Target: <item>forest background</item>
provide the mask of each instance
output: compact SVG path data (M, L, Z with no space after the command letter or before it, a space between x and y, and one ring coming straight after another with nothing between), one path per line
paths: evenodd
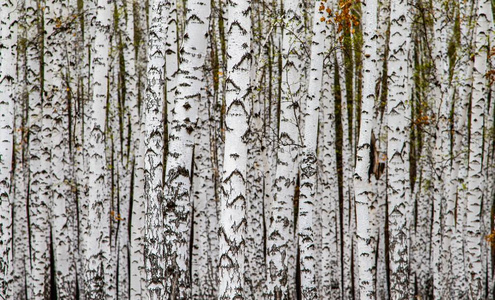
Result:
M494 41L493 3L489 0L317 0L146 0L1 0L0 9L0 299L494 299L495 194Z

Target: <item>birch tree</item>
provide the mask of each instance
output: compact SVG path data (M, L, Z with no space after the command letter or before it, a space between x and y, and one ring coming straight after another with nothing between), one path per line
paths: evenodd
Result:
M267 263L268 281L268 295L277 299L288 299L292 298L295 269L294 232L294 223L293 219L294 209L294 198L297 175L297 162L301 144L298 123L298 113L302 96L301 77L304 66L301 40L299 36L303 32L302 23L302 15L300 11L300 2L296 0L284 2L284 25L282 33L282 56L280 114L278 128L278 142L276 166L276 171L274 179L274 196L270 211L271 215L267 239L267 249L268 259Z
M12 168L14 145L14 105L16 81L16 52L17 30L17 1L8 1L0 7L1 11L0 16L0 121L0 295L4 295L4 298L11 299L14 297L12 285L13 285L13 269L14 265L13 248L13 192L13 168Z
M42 16L43 12L42 7L37 1L26 1L26 13L27 21L31 23L28 30L27 36L29 43L26 49L26 83L28 91L28 107L29 117L28 121L29 131L29 167L28 210L31 255L30 256L30 271L28 279L29 298L40 299L48 299L50 295L49 275L50 271L49 242L49 223L48 216L50 204L49 190L50 186L50 151L48 147L51 131L51 103L50 99L45 98L45 94L41 63L43 59L42 45L45 37L42 31Z
M219 299L243 299L249 296L244 293L245 250L246 196L248 126L249 112L251 111L249 95L250 91L251 41L251 1L229 1L227 11L227 73L225 127L225 146L221 193L220 197L219 236Z
M371 252L369 206L372 200L372 188L370 182L370 174L369 170L371 165L370 156L371 151L372 125L372 116L374 112L376 72L374 68L374 63L377 58L376 50L377 2L373 0L364 2L363 11L363 38L364 42L363 53L363 84L362 91L363 97L361 107L361 120L359 134L359 140L357 145L356 164L354 176L354 185L356 209L358 262L359 268L359 289L361 299L374 299L375 295L374 288L373 271L373 262L371 259Z
M110 34L113 13L110 4L107 0L99 0L96 4L97 13L95 14L93 23L94 41L91 49L92 67L92 97L87 109L85 124L85 138L87 150L87 183L92 185L87 188L88 217L87 234L84 238L85 256L84 268L85 276L85 298L88 300L114 297L115 290L108 284L113 281L111 272L109 268L110 252L110 220L111 222L109 191L106 187L108 183L106 152L106 121L107 88L109 83L109 60L110 46L107 41Z
M390 256L390 274L391 278L390 295L391 299L409 299L409 227L410 198L409 167L409 127L408 120L410 115L411 87L409 80L409 68L410 64L409 57L411 19L409 1L392 1L391 5L390 26L390 39L388 63L388 85L389 89L387 101L388 119L388 142L387 146L388 168L388 185L387 194L389 202L388 209Z
M47 33L44 48L46 50L45 55L44 77L46 81L46 95L53 108L53 118L49 130L52 136L51 141L53 145L51 160L52 180L52 203L50 212L54 262L53 268L57 269L57 275L55 279L57 296L61 298L70 298L76 295L75 243L71 242L76 239L75 222L76 213L75 206L75 200L71 191L70 165L71 161L69 155L69 109L72 92L69 77L69 71L64 62L70 59L66 54L68 50L67 44L71 40L66 36L72 36L70 22L74 19L69 13L68 5L54 0L46 11L44 27Z
M316 203L317 171L317 160L316 151L317 147L318 125L323 69L324 54L325 50L326 22L325 14L327 14L326 7L323 2L316 1L314 5L313 28L313 34L311 52L311 65L309 75L308 95L306 101L306 110L304 126L304 148L301 163L301 183L298 216L298 228L300 255L301 281L301 289L302 296L306 299L318 299L318 285L317 281L318 275L316 264L317 257L316 256L317 247L315 243L317 239L316 228L316 217L317 213L315 207Z
M483 135L484 117L485 107L487 104L487 89L485 76L487 69L487 44L489 23L487 15L491 13L491 2L482 0L477 3L477 9L474 46L475 51L473 78L473 87L471 105L471 146L469 150L468 188L467 193L466 226L466 264L468 283L468 295L469 299L480 299L484 297L485 284L482 278L483 270L482 253L481 210L483 198L482 195L484 179L482 153Z
M144 162L145 188L145 210L146 214L145 223L145 247L144 251L146 274L146 283L147 297L151 299L165 299L165 282L164 230L162 206L163 200L163 184L162 180L163 166L164 129L162 120L164 108L163 109L164 95L163 86L165 82L164 68L165 64L165 55L166 27L162 26L167 20L168 11L164 0L152 0L150 10L148 48L147 84L146 97L143 109L145 134L144 138L145 148Z
M189 272L190 258L189 248L192 216L191 181L194 141L194 132L196 124L198 111L198 105L205 88L205 83L203 75L203 66L205 61L207 44L207 33L209 26L210 2L198 1L188 1L187 8L184 43L181 49L180 67L176 76L177 84L174 101L173 118L171 123L165 179L164 201L163 207L165 222L165 252L167 256L167 266L165 275L167 282L167 297L189 298L191 291L191 285Z

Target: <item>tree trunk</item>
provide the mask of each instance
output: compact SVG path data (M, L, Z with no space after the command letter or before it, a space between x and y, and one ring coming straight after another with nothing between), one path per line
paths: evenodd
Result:
M0 295L4 295L4 299L14 299L13 286L13 269L14 265L13 248L13 205L14 201L13 188L14 179L13 172L14 132L14 110L15 88L17 80L16 67L16 53L17 31L17 0L7 1L0 6L0 74L0 122L0 267Z
M251 108L249 95L250 91L251 43L251 18L250 1L229 1L228 6L227 28L228 32L227 45L227 73L225 131L225 147L220 207L219 233L220 231L219 270L220 285L219 290L219 299L243 299L249 296L244 293L245 283L244 277L245 265L246 209L247 150L249 126L248 122Z
M388 63L388 86L389 90L387 100L388 120L388 143L387 147L388 169L388 209L390 257L390 295L391 299L409 299L409 215L411 203L409 173L409 149L410 125L408 121L410 115L411 85L409 81L410 49L411 16L409 15L410 7L408 0L399 2L393 1L391 5L390 40Z
M359 276L359 291L361 299L375 299L373 273L374 263L371 254L369 207L372 200L372 187L370 183L371 152L372 150L372 118L374 111L376 72L374 64L377 58L377 50L375 37L377 26L377 2L374 0L369 0L364 3L363 10L363 37L364 41L363 54L363 84L362 91L363 97L361 107L361 120L359 134L359 141L357 145L356 164L354 176L354 185L356 209L357 235L357 257Z

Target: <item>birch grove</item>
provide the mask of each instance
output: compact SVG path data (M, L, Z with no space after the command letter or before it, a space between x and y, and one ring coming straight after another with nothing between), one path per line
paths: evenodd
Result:
M0 299L284 299L473 299L495 299L495 112L494 9L492 1L330 0L148 0L3 0L0 5Z

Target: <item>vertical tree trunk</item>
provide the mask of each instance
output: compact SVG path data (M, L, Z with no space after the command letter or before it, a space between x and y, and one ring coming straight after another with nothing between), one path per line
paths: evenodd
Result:
M131 2L136 12L135 17L135 32L138 32L140 38L134 40L136 55L137 90L135 106L131 108L131 123L132 129L131 134L134 154L133 165L133 182L130 215L130 227L131 225L129 250L130 260L130 299L141 299L145 297L146 292L145 253L144 249L145 235L145 184L144 154L146 150L144 140L146 133L144 124L143 101L143 94L145 94L146 68L147 55L146 51L147 31L147 26L145 1Z
M457 50L459 62L456 66L454 77L455 84L458 91L454 109L454 124L455 122L453 141L453 158L448 185L447 199L448 211L453 211L446 216L446 226L452 233L451 250L452 254L451 262L452 268L448 278L453 282L451 295L457 299L462 299L467 295L466 286L467 279L466 275L464 257L464 228L465 200L463 170L468 163L466 159L467 147L467 120L470 101L469 97L471 93L473 70L473 63L469 56L473 49L472 44L473 31L472 28L473 12L475 8L473 3L460 2L459 6L460 22L460 45Z
M410 125L408 120L410 116L411 86L408 72L410 65L409 56L411 24L410 7L408 0L399 2L393 1L391 5L390 36L390 46L388 61L388 85L389 89L387 101L388 119L388 143L387 147L388 167L388 187L387 191L389 203L388 208L390 255L390 294L391 299L409 299L409 215L411 202L409 172L409 131Z
M267 248L268 260L267 264L268 280L268 296L277 299L290 299L296 296L292 294L295 276L294 264L296 257L296 252L294 248L294 199L297 176L297 164L301 143L298 122L299 107L302 101L301 78L304 65L302 57L302 45L299 35L303 33L302 18L300 11L300 2L296 0L291 0L284 3L284 22L282 42L281 98L280 102L278 140L276 167L276 172L274 180L274 198L270 210L271 215L269 229L267 235Z
M13 172L14 134L14 112L15 90L17 80L16 63L17 22L17 0L12 0L0 5L0 107L0 215L0 295L3 295L5 299L13 299L15 294L13 292L13 269L14 265L13 248L13 205L14 201L13 188L14 179Z
M363 83L362 92L363 96L361 108L361 120L359 134L359 141L357 146L356 165L354 176L354 185L356 209L357 234L357 238L359 282L360 299L375 299L373 273L374 263L371 258L370 231L369 212L369 206L372 200L372 188L370 182L371 151L372 135L372 118L374 111L376 72L374 65L377 58L377 50L375 37L377 26L377 2L374 0L369 0L364 3L363 10L363 37L364 43L363 52Z
M42 70L44 33L42 24L45 5L37 1L26 1L26 16L30 26L28 32L28 38L29 44L26 49L27 81L29 100L29 158L30 162L29 173L29 198L28 217L30 236L29 242L31 251L30 260L31 275L28 284L30 291L28 298L33 299L48 299L50 295L50 234L49 236L50 226L48 217L50 204L49 190L50 186L50 148L48 148L48 142L50 138L51 120L51 99L45 98L45 94Z
M145 247L144 251L147 285L147 297L156 300L165 299L165 283L164 230L162 206L163 200L163 184L162 180L163 170L164 131L162 118L164 109L163 105L165 98L163 87L166 79L164 71L165 63L165 44L167 27L162 25L167 21L169 11L166 7L166 0L152 0L150 8L148 54L149 59L147 69L147 86L145 103L143 107L145 134L144 138L145 148L144 165L145 185L145 208L146 214L145 223Z
M28 100L27 96L26 73L26 43L18 46L17 67L18 65L17 74L18 80L15 87L16 96L14 103L14 149L13 200L13 232L15 233L13 237L13 253L14 265L13 284L8 286L12 288L12 293L20 300L28 299L29 289L27 286L27 282L30 271L28 267L29 265L28 225L27 212L27 183L28 175L27 171L29 167L27 157L27 152L28 148L27 141L27 110ZM18 35L18 39L26 39L27 35L27 30L25 14L25 1L18 2L19 15L24 17L19 18Z
M323 69L325 47L326 25L326 5L322 2L315 1L314 5L313 28L313 36L311 50L311 64L309 76L308 94L306 102L304 129L304 148L301 163L301 175L300 192L298 216L298 235L300 255L301 285L301 294L304 299L318 299L318 285L317 280L318 276L317 259L316 255L318 250L317 243L317 236L315 231L317 224L317 212L315 208L317 201L316 195L317 185L317 158L316 153L318 137L318 125Z
M194 135L198 114L198 105L205 88L205 82L203 74L203 68L205 61L207 45L208 20L210 13L210 1L188 1L187 8L184 43L181 50L181 56L180 67L175 79L177 83L174 101L173 117L170 130L169 145L166 168L164 192L164 202L162 208L165 214L165 249L167 266L165 275L166 279L167 296L172 299L176 297L183 298L191 298L190 265L190 252L189 254L191 228L192 200L190 196L191 188L191 168L193 160Z
M71 191L72 179L69 172L71 163L69 151L69 109L72 93L69 69L65 63L71 59L66 54L71 50L67 47L70 40L66 35L72 36L72 28L69 27L67 33L61 30L75 19L69 13L69 6L54 0L46 11L44 27L47 33L45 41L44 77L46 81L45 92L53 107L53 120L49 129L52 135L52 154L51 158L52 182L51 228L54 268L56 272L55 280L57 297L64 299L74 298L76 294L76 272L75 265L77 249L73 248L76 244L72 242L76 239L75 224L76 211L74 211L75 199Z
M218 224L216 207L213 172L213 167L211 153L210 123L209 112L210 101L206 97L205 85L201 92L201 98L199 102L197 129L195 133L196 143L194 153L194 162L192 194L194 211L192 257L191 267L192 277L192 297L195 299L216 299L217 295L218 281L218 271L217 267L218 255Z
M488 92L485 74L487 70L487 57L488 51L487 47L489 23L487 15L491 13L491 2L484 0L479 0L477 6L478 10L477 13L475 27L475 39L474 44L475 50L473 80L473 88L471 104L471 133L469 157L466 228L466 258L469 299L480 299L484 297L485 286L482 269L482 240L481 223L482 203L483 199L482 195L485 176L483 172L483 132L485 107L487 104L487 96Z
M112 23L112 11L110 2L106 0L98 0L96 4L96 12L91 29L94 34L94 41L91 49L92 95L87 106L85 125L85 146L87 150L86 158L87 162L87 174L88 194L85 200L88 204L87 234L83 241L85 249L84 257L85 288L84 293L87 300L115 297L115 290L109 283L114 281L111 274L110 227L111 218L110 209L110 200L108 174L106 154L106 133L107 89L110 81L109 64L110 46L108 42Z
M249 295L244 294L245 239L246 207L247 149L249 127L248 122L251 108L249 95L250 91L251 43L251 18L250 1L230 1L228 5L227 40L227 75L225 129L225 147L220 207L219 233L220 231L219 270L220 285L219 290L219 299L243 299Z

